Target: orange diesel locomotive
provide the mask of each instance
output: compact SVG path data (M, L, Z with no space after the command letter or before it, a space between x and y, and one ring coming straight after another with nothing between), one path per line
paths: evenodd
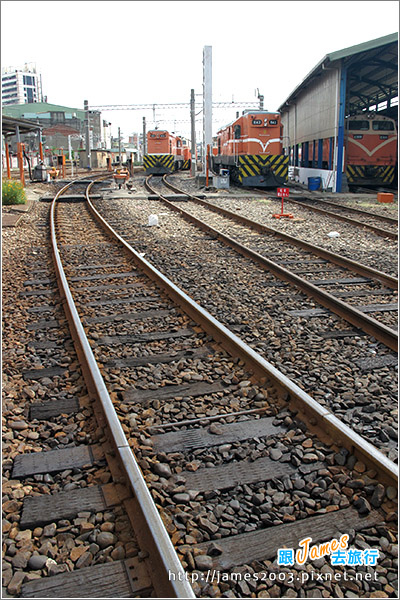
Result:
M186 170L190 169L191 159L191 152L189 147L188 142L185 138L179 136L175 139L177 139L177 147L176 154L177 158L176 161L180 170Z
M175 170L176 142L176 136L165 130L152 130L147 132L147 153L143 158L143 162L146 174L166 174Z
M346 170L347 181L351 185L390 185L394 183L397 160L397 135L396 124L394 120L375 112L365 113L366 112L348 117L346 124L345 150Z
M159 174L157 175L167 174L183 168L188 168L187 163L190 158L184 145L182 138L165 130L152 130L147 133L147 153L143 158L143 163L146 174Z
M211 157L213 170L219 173L221 169L228 169L232 183L243 186L272 187L281 185L287 182L289 157L283 155L282 132L282 125L279 113L260 110L246 110L234 122L217 132L217 154Z

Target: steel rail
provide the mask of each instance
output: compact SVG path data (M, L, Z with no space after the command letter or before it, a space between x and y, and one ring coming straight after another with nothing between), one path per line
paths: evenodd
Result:
M338 204L327 200L312 198L306 196L302 197L297 196L296 201L303 200L313 202L317 202L329 206L351 212L364 215L373 218L389 223L397 225L398 223L398 219L389 216L372 213L368 211L352 207L348 207L342 204ZM292 202L292 198L288 201ZM278 197L276 200L280 200Z
M155 590L159 598L196 598L187 579L186 574L177 555L134 456L114 408L106 386L87 338L68 284L57 244L55 216L56 204L59 198L74 182L71 182L56 194L51 206L50 220L53 257L56 267L57 279L64 307L88 388L101 402L116 451L123 465L134 496L134 503L138 516L132 524L142 549L148 552L152 569L151 578ZM86 197L89 202L89 191L95 182L91 182L86 191Z
M338 265L349 269L363 276L370 277L382 283L392 289L398 290L398 279L392 276L368 266L315 245L308 242L267 226L263 224L208 202L198 197L184 191L178 188L166 180L166 176L164 176L163 181L168 188L178 193L182 193L195 202L209 209L222 214L227 217L242 223L260 232L272 234L294 245L311 252Z
M280 395L280 401L295 410L303 421L321 438L327 436L335 446L342 445L370 467L378 471L382 481L397 487L397 465L385 456L379 450L342 422L327 409L323 407L314 399L250 347L191 298L143 257L111 227L89 200L89 207L95 217L111 235L120 242L139 267L143 271L192 319L200 326L233 357L242 359L246 366L263 382L267 380L272 381L277 388Z
M254 251L232 238L215 229L169 201L150 186L148 177L145 184L151 192L156 194L173 210L177 212L203 230L213 234L217 238L246 257L257 262L264 269L272 272L280 278L292 284L346 321L385 344L390 349L397 352L398 346L398 333L394 330L331 294L321 289L314 284L302 278L262 255Z
M338 213L331 212L321 208L302 203L301 201L291 199L287 201L304 208L307 208L313 211L338 220L349 223L353 225L367 229L383 237L398 240L398 234L394 232L382 229L376 226L370 225L345 216ZM253 191L260 194L264 193L259 190L255 190Z

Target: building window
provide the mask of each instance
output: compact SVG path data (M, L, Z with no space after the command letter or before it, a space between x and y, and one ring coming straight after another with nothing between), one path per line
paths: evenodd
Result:
M65 119L65 114L62 112L51 112L51 121L57 123L64 123Z

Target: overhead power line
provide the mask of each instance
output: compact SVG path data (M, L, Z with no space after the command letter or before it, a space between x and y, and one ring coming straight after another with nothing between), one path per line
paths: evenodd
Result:
M89 109L94 110L146 110L163 109L190 108L190 102L185 102L183 103L167 103L161 104L157 103L151 104L130 104L118 105L114 104L108 105L91 105ZM259 103L254 101L246 102L226 101L228 102L213 102L212 106L216 108L243 107L258 109L259 107ZM202 108L202 103L196 103L196 108Z

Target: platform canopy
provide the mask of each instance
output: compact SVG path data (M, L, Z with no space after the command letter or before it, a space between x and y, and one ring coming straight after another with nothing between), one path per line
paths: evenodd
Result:
M16 135L16 134L19 129L19 134L23 134L36 131L43 129L43 126L31 121L24 119L20 119L9 117L2 115L2 134L6 136Z
M297 96L315 80L322 76L327 69L338 68L346 68L347 72L346 101L346 115L351 115L364 110L387 103L386 107L382 113L397 119L397 106L391 106L398 95L398 34L394 33L380 38L327 54L313 69L293 91L278 110L282 110L290 101L294 101Z

